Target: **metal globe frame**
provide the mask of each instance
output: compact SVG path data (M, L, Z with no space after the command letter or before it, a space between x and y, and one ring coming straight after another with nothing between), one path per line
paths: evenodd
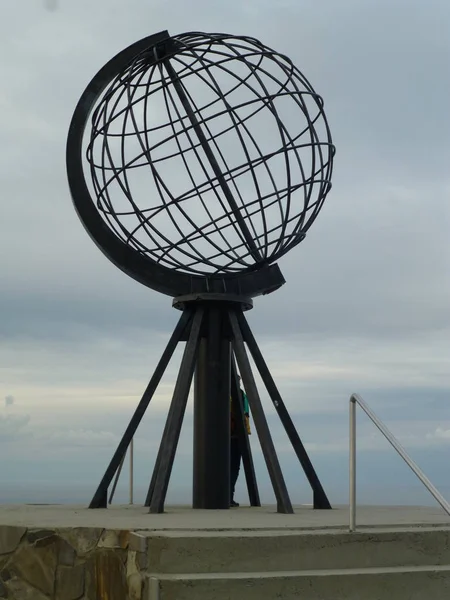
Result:
M253 307L253 297L273 292L286 282L275 261L303 240L319 212L331 186L334 149L321 98L287 57L280 55L253 38L195 32L171 37L166 30L134 43L110 60L90 82L77 104L69 129L66 157L69 186L76 211L89 235L108 259L133 279L155 290L173 297L173 306L183 313L90 503L91 508L106 507L108 490L114 476L118 477L125 455L178 343L186 343L166 423L145 503L152 512L163 512L169 482L194 372L194 442L193 507L217 509L230 507L230 402L236 414L245 473L251 506L260 506L260 499L239 390L238 367L246 389L255 426L276 497L278 511L292 514L293 510L247 354L247 346L313 490L315 508L332 508L243 313ZM277 125L281 144L269 152L262 150L249 128L248 119L262 110L269 111ZM141 167L151 172L156 191L150 207L139 207L127 172ZM192 185L182 193L172 194L160 171L164 162L181 158ZM293 137L276 108L279 99L292 101L307 124ZM230 167L219 143L228 132L237 135L246 160ZM167 100L167 122L151 126L148 122L148 104L160 92ZM185 85L189 76L205 82L217 98L199 106ZM240 87L255 94L253 100L231 105L230 94ZM283 158L285 183L277 185L269 162ZM232 79L234 87L224 93L213 72L216 67ZM185 205L195 200L208 217L201 226ZM261 61L270 60L285 74L283 80L266 73ZM162 212L172 220L172 238L156 223ZM177 145L176 153L157 157L158 148L169 142ZM139 146L130 160L124 149L132 134ZM211 123L218 118L231 121L229 128L213 131ZM250 76L258 78L264 93L258 95L249 84ZM262 72L278 85L272 93L261 81ZM221 215L213 216L208 200L209 193L220 207ZM193 156L202 169L200 184L189 161ZM305 152L312 154L308 173L304 165ZM236 66L248 68L251 75L242 77ZM316 112L311 117L305 98L310 100ZM169 133L161 140L157 135L166 126ZM247 176L244 193L237 183ZM217 114L209 112L217 103L222 107ZM89 125L90 137L86 147L84 134ZM320 121L324 140L315 130ZM273 207L279 211L279 221L275 222ZM128 203L125 209L115 207L124 200ZM89 168L91 188L86 177L86 164ZM245 118L238 111L250 108ZM140 128L136 114L144 120ZM262 219L258 230L254 219ZM179 139L188 140L184 148ZM188 232L179 224L183 220Z

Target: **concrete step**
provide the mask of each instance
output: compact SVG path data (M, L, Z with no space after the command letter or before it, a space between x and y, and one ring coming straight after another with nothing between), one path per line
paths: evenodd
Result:
M181 574L186 573L212 573L298 571L321 569L373 568L445 565L450 564L450 528L429 528L420 527L405 529L376 529L353 533L341 530L289 531L282 530L256 531L173 531L145 533L149 573Z
M263 573L193 574L148 576L144 600L273 600L277 598L285 600L446 600L450 597L450 564L441 566L378 568L334 570L293 571L289 572Z

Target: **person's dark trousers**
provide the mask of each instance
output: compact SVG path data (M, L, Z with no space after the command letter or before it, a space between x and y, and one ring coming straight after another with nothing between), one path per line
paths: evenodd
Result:
M230 442L230 492L231 496L230 501L233 501L234 497L236 483L239 475L241 459L241 450L239 440L237 436L232 436Z

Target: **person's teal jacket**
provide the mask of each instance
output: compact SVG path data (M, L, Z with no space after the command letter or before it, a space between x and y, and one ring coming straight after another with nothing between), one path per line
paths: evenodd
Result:
M241 388L242 399L243 401L244 415L247 432L250 436L251 432L249 414L249 404L247 396L245 392ZM231 417L231 432L232 436L235 435L235 418L232 410Z
M249 415L249 404L248 399L246 393L242 390L241 390L243 401L244 409L244 413L247 415Z

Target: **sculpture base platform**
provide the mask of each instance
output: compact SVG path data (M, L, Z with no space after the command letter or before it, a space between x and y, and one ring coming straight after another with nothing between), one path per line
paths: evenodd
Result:
M416 507L358 507L359 531L348 533L348 507L337 507L332 511L316 511L310 506L297 506L294 515L278 514L275 507L247 508L219 511L169 507L164 514L153 515L143 506L115 506L107 510L63 505L0 505L0 598L19 600L221 600L236 598L251 600L303 598L307 600L374 600L382 597L400 600L429 597L438 600L450 597L450 519L441 509Z
M88 527L109 529L144 530L156 531L167 530L194 530L203 531L226 530L266 530L284 528L298 530L339 528L344 529L348 528L348 507L336 505L332 511L314 511L311 505L299 505L295 507L296 513L292 515L277 514L276 506L267 505L259 508L245 506L230 510L195 510L187 506L167 506L164 514L150 514L147 508L141 505L112 505L107 509L90 510L83 505L76 505L24 504L26 505L0 505L0 526L11 525L35 528L60 527ZM357 513L358 528L373 527L392 527L437 525L450 526L450 519L441 508L405 506L358 506Z

